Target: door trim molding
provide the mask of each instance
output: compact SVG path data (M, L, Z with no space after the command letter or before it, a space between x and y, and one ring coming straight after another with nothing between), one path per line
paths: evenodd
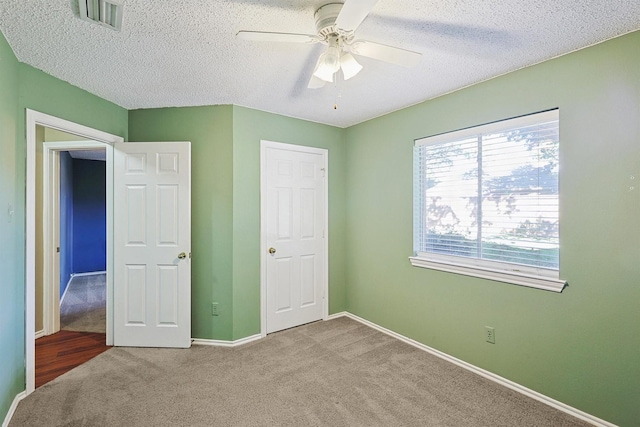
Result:
M267 334L267 313L266 264L267 244L266 227L266 210L267 206L266 193L266 150L269 148L281 149L321 155L323 160L323 166L325 174L324 197L324 222L323 226L325 231L323 249L324 262L323 269L324 277L322 295L323 293L322 312L322 320L326 320L329 312L329 233L329 213L328 204L329 184L328 149L297 145L266 140L260 140L260 147L260 255L260 286L261 330L260 335L264 338Z
M35 214L36 198L35 194L36 172L36 126L42 126L77 135L84 138L109 144L117 142L124 142L124 138L30 109L26 109L26 198L25 217L26 225L25 260L25 376L26 383L25 390L27 395L35 391L35 255L36 243ZM108 238L107 249L107 271L111 271L112 244ZM113 194L109 183L112 181L112 170L107 166L107 194ZM107 225L107 235L112 230L111 217L108 214ZM112 164L112 150L107 149L107 164ZM107 295L108 313L110 309L109 295ZM111 338L108 333L107 342ZM107 324L108 331L111 325Z

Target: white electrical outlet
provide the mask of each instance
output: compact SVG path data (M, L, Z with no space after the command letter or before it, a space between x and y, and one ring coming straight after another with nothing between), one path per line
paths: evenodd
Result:
M495 330L493 327L485 326L486 343L487 342L493 344L495 344Z

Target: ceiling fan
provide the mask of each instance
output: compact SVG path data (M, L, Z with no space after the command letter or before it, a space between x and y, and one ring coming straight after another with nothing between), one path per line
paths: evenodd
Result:
M317 35L272 32L250 31L240 30L236 36L245 40L275 42L287 42L313 44L322 43L328 46L318 59L307 88L321 88L328 82L333 82L338 71L342 70L344 80L348 80L357 74L362 68L353 55L366 57L406 67L412 67L418 63L423 54L366 40L354 40L354 32L370 12L378 0L348 0L343 3L329 3L319 8L315 13Z

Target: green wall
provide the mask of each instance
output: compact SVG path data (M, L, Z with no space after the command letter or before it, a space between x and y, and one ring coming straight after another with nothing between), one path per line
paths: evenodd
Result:
M209 106L204 107L134 110L129 113L129 133L131 141L166 141L187 140L192 142L192 336L205 339L233 340L260 333L260 192L259 172L260 168L260 140L264 139L329 149L330 188L330 312L342 311L345 307L344 228L344 167L345 149L342 129L234 106ZM211 302L219 302L219 316L212 317Z
M231 106L208 106L210 107L171 108L129 111L130 141L191 141L192 147L192 337L209 339L232 340L232 309L233 277L232 272L233 228L233 146L232 118L233 110ZM211 317L211 305L214 301L219 303L219 316Z
M19 118L19 135L24 135L25 117L24 109L28 108L106 132L127 138L128 130L128 114L127 110L76 87L25 64L20 63L19 68L19 107L21 114Z
M48 75L32 67L18 62L3 36L0 36L0 174L0 229L2 245L0 245L0 291L2 295L0 299L0 390L0 419L4 419L11 403L17 394L25 389L24 350L25 241L26 144L25 133L26 109L31 109L127 138L128 124L128 114L126 110L87 92ZM7 212L10 203L15 212L10 223Z
M0 33L0 243L0 331L0 407L0 420L3 420L15 396L24 389L25 383L24 360L24 217L24 177L19 174L22 169L18 166L24 157L18 143L18 63L4 36ZM9 205L13 206L14 214L10 216L8 212Z
M599 45L530 67L347 129L347 310L369 320L594 415L623 426L637 425L640 415L639 311L640 289L640 80L640 31ZM412 254L412 151L413 139L556 107L560 108L561 275L570 285L561 294L413 267L406 258ZM484 325L495 326L496 345L484 342Z
M344 130L333 127L241 107L234 106L233 125L234 134L233 149L233 241L234 307L233 338L237 339L261 332L260 331L260 139L328 149L329 153L328 165L329 217L329 314L345 310L345 212L346 189L344 185L346 172Z
M191 140L192 144L193 274L193 337L232 340L259 333L259 140L264 139L329 149L330 313L348 311L587 412L625 427L640 419L636 398L640 393L638 310L640 291L640 31L364 123L345 130L232 105L128 111L17 61L3 37L0 44L0 231L3 244L0 248L0 321L0 415L3 419L12 400L24 387L24 215L25 170L24 109L29 108L139 141ZM561 109L561 275L571 285L561 294L411 267L408 260L412 250L412 145L415 138L556 107ZM485 324L496 328L496 345L483 341ZM220 317L211 317L210 302L219 301ZM9 223L7 204L14 205L15 214Z

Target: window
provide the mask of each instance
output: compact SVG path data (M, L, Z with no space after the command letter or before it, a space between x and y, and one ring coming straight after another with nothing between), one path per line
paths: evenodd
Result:
M539 113L416 140L414 151L414 244L415 256L410 258L414 266L430 268L556 291L561 291L566 283L558 279L559 259L559 216L558 212L559 136L558 109Z

